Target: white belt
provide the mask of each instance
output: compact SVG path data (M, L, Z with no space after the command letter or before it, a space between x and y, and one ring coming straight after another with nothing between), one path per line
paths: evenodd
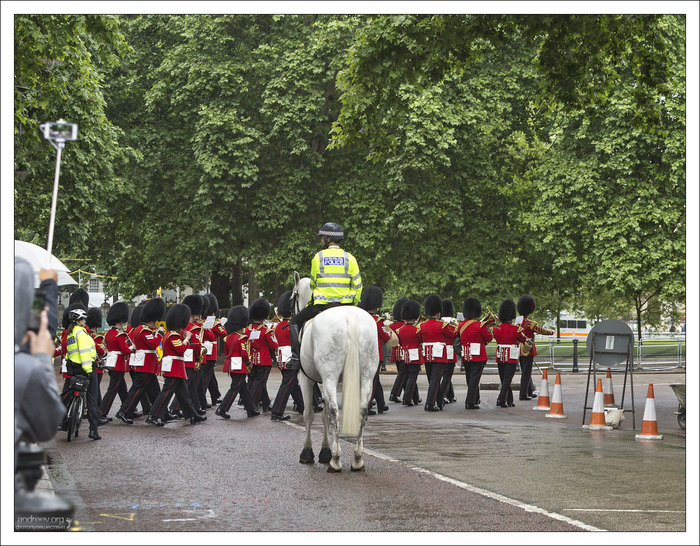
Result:
M162 360L161 371L166 373L172 371L172 365L174 361L183 361L183 359L179 357L173 356L165 356Z
M136 353L147 354L155 354L158 352L155 350L146 350L138 349L137 348Z
M117 360L119 355L122 355L121 351L108 351L106 356L105 363L105 368L114 368L116 365Z

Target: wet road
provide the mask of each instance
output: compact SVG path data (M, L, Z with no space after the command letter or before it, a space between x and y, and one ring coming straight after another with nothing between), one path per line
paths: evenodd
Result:
M103 439L97 443L82 437L67 444L64 433L50 444L51 474L57 490L77 505L75 531L432 531L580 531L600 529L615 531L684 531L686 527L685 499L686 475L685 433L676 424L676 399L668 384L685 382L682 374L635 374L636 431L629 413L618 431L587 431L581 427L586 374L562 375L565 420L551 420L532 408L536 401L517 403L517 408L495 408L496 391L487 389L498 377L484 377L481 410L464 411L464 376L455 379L457 401L438 414L390 403L390 412L371 417L365 433L365 473L349 472L352 444L342 442L343 473L326 474L326 464L302 465L297 462L303 440L302 417L293 412L290 422L271 422L268 413L249 420L236 404L227 422L208 412L208 421L193 427L181 420L158 429L138 420L131 426L115 423L100 428ZM659 430L665 439L655 442L634 440L641 426L648 381L654 383ZM314 452L319 455L322 424L319 414L314 422ZM279 374L272 373L268 388L273 397L279 383ZM387 400L394 376L382 375ZM425 393L425 377L421 377L421 393ZM219 372L220 386L228 384Z

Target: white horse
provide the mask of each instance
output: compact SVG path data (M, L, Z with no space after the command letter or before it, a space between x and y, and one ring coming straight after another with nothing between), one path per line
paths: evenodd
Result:
M328 472L341 472L338 424L339 410L337 399L337 384L342 381L342 426L340 434L357 437L351 471L364 471L363 452L363 432L366 422L373 381L379 362L377 328L375 322L367 312L354 306L337 306L324 311L305 324L300 351L301 369L298 376L304 402L304 416L306 437L299 461L304 464L314 463L311 439L311 426L314 416L312 399L314 383L319 383L325 402L323 413L324 435L318 462L329 463ZM301 278L295 271L295 285L292 294L292 312L296 314L307 305L311 297L310 281L309 277ZM329 450L329 429L331 440Z

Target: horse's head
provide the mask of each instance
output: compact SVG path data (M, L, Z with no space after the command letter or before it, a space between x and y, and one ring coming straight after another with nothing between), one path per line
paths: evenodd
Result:
M292 315L295 315L307 306L311 298L310 278L308 277L300 278L299 274L295 270L294 275L295 282L291 297L291 301Z

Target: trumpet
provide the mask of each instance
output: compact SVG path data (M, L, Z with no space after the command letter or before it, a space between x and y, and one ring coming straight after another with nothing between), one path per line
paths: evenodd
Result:
M501 321L495 316L488 306L486 313L484 317L480 322L482 327L487 326L485 327L492 326L497 326L501 324Z

